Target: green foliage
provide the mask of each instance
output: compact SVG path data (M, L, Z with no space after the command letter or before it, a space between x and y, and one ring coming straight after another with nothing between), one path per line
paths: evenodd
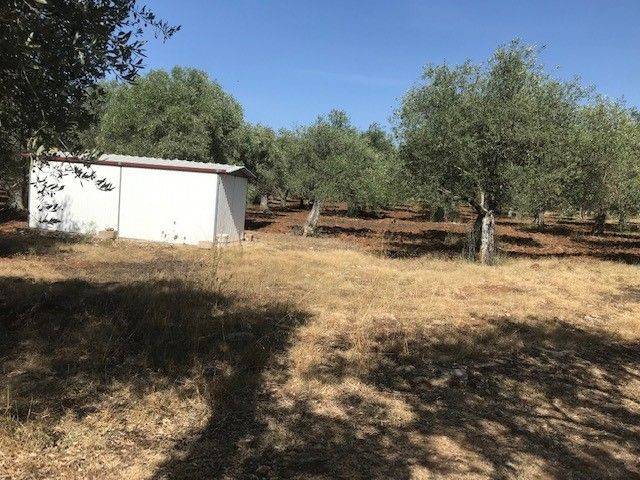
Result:
M276 136L272 129L259 125L255 125L245 124L242 129L239 161L257 176L255 183L256 195L268 195L274 193L277 188L277 182L278 182L276 166L277 149L276 144Z
M86 124L91 114L87 109L86 97L94 86L109 73L127 81L133 79L143 64L144 44L141 39L144 27L151 26L166 39L179 30L158 19L145 7L138 7L136 0L114 0L107 2L99 0L36 1L26 0L7 0L0 7L0 129L0 168L14 159L15 150L25 148L30 138L36 136L49 146L60 146L60 138L70 130Z
M278 132L276 140L273 170L271 174L272 179L272 183L280 196L287 194L295 194L304 198L306 193L303 189L303 185L308 184L304 179L305 171L298 162L302 157L301 152L302 142L298 131L283 129Z
M407 200L411 196L410 183L410 178L399 156L397 148L391 136L376 123L372 123L362 134L363 138L376 153L370 166L368 177L369 192L365 196L364 205L370 204L368 208L391 207Z
M177 67L169 72L155 71L136 79L144 55L143 28L150 26L167 39L177 31L134 0L47 0L10 0L0 6L0 162L4 183L17 185L25 173L25 163L16 161L16 153L32 145L56 146L66 150L99 149L115 153L244 164L258 176L252 187L255 197L269 195L284 199L291 194L311 200L347 202L350 213L357 214L412 200L436 210L449 209L467 201L481 214L508 208L531 214L553 209L589 212L600 217L614 212L624 218L640 211L640 113L619 102L591 98L577 82L560 82L544 72L536 49L515 41L497 50L485 64L433 65L425 68L422 82L407 93L396 116L399 145L376 123L363 132L353 127L346 113L336 109L307 127L276 132L265 126L245 124L240 104L202 71ZM116 79L110 83L101 83L109 73Z
M134 0L6 0L0 3L0 135L0 182L11 191L17 209L26 209L26 193L28 189L28 162L19 156L21 152L57 148L68 150L85 141L78 134L85 131L94 118L91 101L99 82L108 74L126 81L132 80L143 66L144 50L143 34L146 27L152 27L156 33L166 39L172 36L178 29L155 17L154 13Z
M330 201L347 202L350 212L356 214L369 210L373 210L389 204L395 157L393 145L385 134L375 127L365 134L360 133L350 123L347 115L341 111L333 110L327 117L319 117L314 124L296 133L299 144L290 150L294 154L295 177L293 190L309 198Z
M577 169L575 142L577 130L576 126L580 110L578 105L585 95L584 89L574 82L564 83L548 79L531 92L530 110L526 114L539 123L531 131L528 155L525 161L513 164L509 168L509 183L511 188L509 202L510 207L524 213L537 215L547 210L566 208L569 203L565 194Z
M623 103L599 99L594 103L581 109L575 137L576 167L566 192L566 197L576 209L604 214L615 212L623 218L630 214L638 212L640 205L640 125L634 112L626 108Z
M530 194L548 183L537 178L538 172L556 168L553 163L562 162L563 137L571 127L571 119L581 92L576 86L563 84L551 79L543 72L534 49L515 41L506 47L498 49L486 65L474 65L469 62L454 68L445 65L428 67L424 74L425 83L411 90L405 97L398 115L398 132L403 141L402 155L416 182L418 195L437 204L445 204L452 201L466 201L479 208L494 210L504 207L524 189ZM555 198L556 185L552 185L544 196ZM484 205L479 205L479 196L484 198ZM523 195L518 201L527 203Z
M210 80L205 73L197 70L175 67L171 72L153 71L130 84L119 84L111 94L99 125L98 145L101 149L114 153L230 163L238 158L242 135L243 116L241 106L216 83Z

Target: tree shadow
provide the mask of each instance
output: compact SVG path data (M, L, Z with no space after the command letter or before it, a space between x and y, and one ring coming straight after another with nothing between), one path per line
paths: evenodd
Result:
M317 228L318 232L318 236L330 236L334 237L339 236L370 237L376 236L376 232L369 228L347 227L339 226L335 225L331 226L322 225Z
M340 360L353 345L338 340L329 354L320 358L321 367L307 372L314 389L293 395L265 392L249 410L229 411L222 421L212 423L195 442L160 469L155 478L214 478L223 471L227 478L358 479L462 478L466 477L500 479L533 478L565 479L570 478L640 478L640 406L637 382L640 378L640 343L624 341L602 332L588 332L559 320L493 318L480 330L446 327L408 339L392 331L378 335L366 368ZM201 469L203 464L216 465L226 463L226 468ZM281 383L285 382L288 374L281 372Z
M621 292L607 296L606 301L612 302L616 303L622 307L628 307L629 305L640 304L640 286L627 286L623 288L622 287Z
M363 211L355 213L350 213L346 208L336 207L328 207L324 209L323 215L330 217L350 218L355 219L382 220L383 219L390 218L390 212L386 210L381 210Z
M513 245L521 247L532 247L539 248L543 246L541 242L530 236L519 236L506 234L502 234L498 236L498 240L500 244L506 244Z
M639 343L624 343L604 333L581 330L561 321L533 319L533 324L503 319L489 319L491 328L465 338L462 333L446 330L409 345L398 345L389 352L388 345L382 361L367 378L380 388L405 393L422 420L416 427L422 434L447 436L490 466L495 478L512 478L520 456L540 460L544 478L629 478L640 474L636 462L620 461L619 451L592 448L593 441L612 442L631 459L640 455L640 412L637 393L632 399L624 393L624 386L637 375L640 360ZM436 471L444 459L435 457L427 466Z
M537 259L552 258L590 258L607 261L622 263L630 265L635 265L640 264L640 253L631 252L616 250L602 250L600 251L564 251L540 252L517 252L513 251L507 252L510 257L519 258Z
M627 249L640 249L640 236L636 235L635 236L629 235L623 237L620 235L607 234L609 235L601 237L591 236L587 237L581 236L576 238L575 241L594 247L618 248Z
M556 236L573 237L577 234L576 227L572 228L566 225L558 224L547 224L543 226L537 226L529 224L514 224L513 227L520 231L527 233L536 233L549 235Z
M275 222L273 220L269 220L253 218L248 216L245 220L245 229L248 230L253 230L253 231L262 229L270 225Z
M424 230L420 233L410 232L386 232L384 236L384 246L376 253L391 258L413 258L430 255L439 257L452 258L460 256L464 248L466 237L464 233L441 230Z
M611 252L603 252L592 254L589 256L600 259L608 261L624 263L630 265L635 265L640 264L640 253L636 253L621 251L613 251Z
M84 237L76 235L64 234L53 232L45 232L24 228L17 228L6 231L0 231L0 258L9 258L14 256L27 254L46 255L58 253L62 250L64 246L78 243L87 242Z
M194 369L200 372L198 380L213 409L217 428L222 418L249 422L261 382L261 375L276 355L286 347L290 332L308 317L307 313L284 303L257 304L246 298L231 297L210 289L204 289L188 280L149 280L126 283L73 280L54 282L27 280L15 277L0 277L0 284L0 383L11 392L11 405L4 413L20 424L37 419L51 425L70 412L79 419L99 408L100 402L114 385L126 385L135 395L141 395L157 385L178 384L194 377ZM240 433L231 422L224 430L225 445L233 445L233 438ZM53 436L62 434L52 429Z

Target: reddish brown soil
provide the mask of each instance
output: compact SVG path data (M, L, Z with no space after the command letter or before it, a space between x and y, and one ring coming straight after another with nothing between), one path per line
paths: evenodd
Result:
M426 219L413 209L407 208L385 211L375 218L354 218L347 216L345 206L331 205L324 210L319 223L318 235L322 237L333 237L359 246L375 253L393 257L415 257L424 255L447 256L452 257L461 255L464 247L466 233L472 219L470 212L463 212L458 222L434 222ZM554 256L586 256L629 263L640 263L640 235L637 231L637 225L631 225L632 232L619 232L615 224L607 225L608 229L603 235L592 235L590 222L571 219L560 219L550 218L544 229L534 228L528 219L498 218L497 234L500 251L506 255L535 257ZM290 205L284 208L273 204L271 214L260 213L256 208L248 208L246 226L248 231L296 235L296 228L304 223L309 210Z
M318 233L320 237L334 238L378 254L390 257L417 257L426 255L452 257L460 256L463 251L466 235L472 220L470 213L465 211L458 222L436 222L426 219L413 209L407 208L384 211L378 217L356 218L347 216L345 206L331 205L324 210L320 219ZM640 263L640 235L637 224L631 224L631 231L620 232L615 224L608 224L606 233L599 235L592 234L590 222L571 219L556 219L551 216L545 229L534 228L528 219L499 218L497 229L498 243L501 253L511 256L541 257L550 256L584 256L635 264ZM252 207L247 210L246 229L256 233L274 233L296 235L296 228L304 223L309 210L292 205L285 207L271 205L272 214L265 214ZM17 232L26 226L26 222L11 220L0 224L0 250L15 248Z

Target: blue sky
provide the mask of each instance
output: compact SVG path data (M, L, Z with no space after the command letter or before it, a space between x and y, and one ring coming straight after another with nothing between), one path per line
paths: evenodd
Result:
M334 108L345 109L357 127L365 128L374 121L388 127L389 119L405 91L418 80L423 66L429 63L459 63L468 58L477 61L484 61L495 48L517 37L529 44L545 46L541 59L555 75L565 78L580 76L585 84L594 85L600 93L616 98L624 96L630 104L640 106L640 1L579 1L575 0L531 1L370 1L147 0L147 4L159 15L171 23L182 25L182 30L166 43L151 39L148 46L147 68L169 68L175 65L192 66L206 71L242 104L247 120L277 128L303 125Z

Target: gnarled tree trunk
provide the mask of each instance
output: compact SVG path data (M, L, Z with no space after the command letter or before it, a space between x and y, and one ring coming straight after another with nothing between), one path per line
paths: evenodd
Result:
M17 212L23 213L27 211L28 205L24 187L22 183L14 185L9 188L7 192L9 197L8 200L7 205L11 208Z
M261 195L260 200L260 208L261 212L266 213L271 213L269 207L268 200L268 196L266 195Z
M30 171L29 164L27 163L20 166L19 173L12 179L6 183L0 181L0 186L3 187L8 195L7 206L9 207L19 214L27 214L28 207L29 189L30 182L29 175Z
M618 226L618 230L621 231L625 231L628 227L628 219L626 213L627 212L622 211L619 213Z
M315 199L308 217L303 227L302 236L314 235L320 215L322 207L322 201L319 199Z
M447 222L449 218L449 212L447 206L439 205L441 206L437 206L432 215L432 220L435 222Z
M595 234L602 234L604 233L606 218L606 212L604 211L599 211L594 219L593 232Z
M544 228L545 224L545 214L544 210L540 209L536 212L534 220L534 225L538 228Z
M481 228L480 245L478 255L478 261L483 264L490 265L494 264L496 251L495 244L495 216L493 210L489 210L481 217Z
M468 239L468 259L475 260L483 264L490 265L495 263L496 248L495 239L495 214L484 193L480 191L477 201L473 204L477 212L477 216Z
M288 193L286 190L280 197L280 204L282 208L286 208L287 206L287 201Z

